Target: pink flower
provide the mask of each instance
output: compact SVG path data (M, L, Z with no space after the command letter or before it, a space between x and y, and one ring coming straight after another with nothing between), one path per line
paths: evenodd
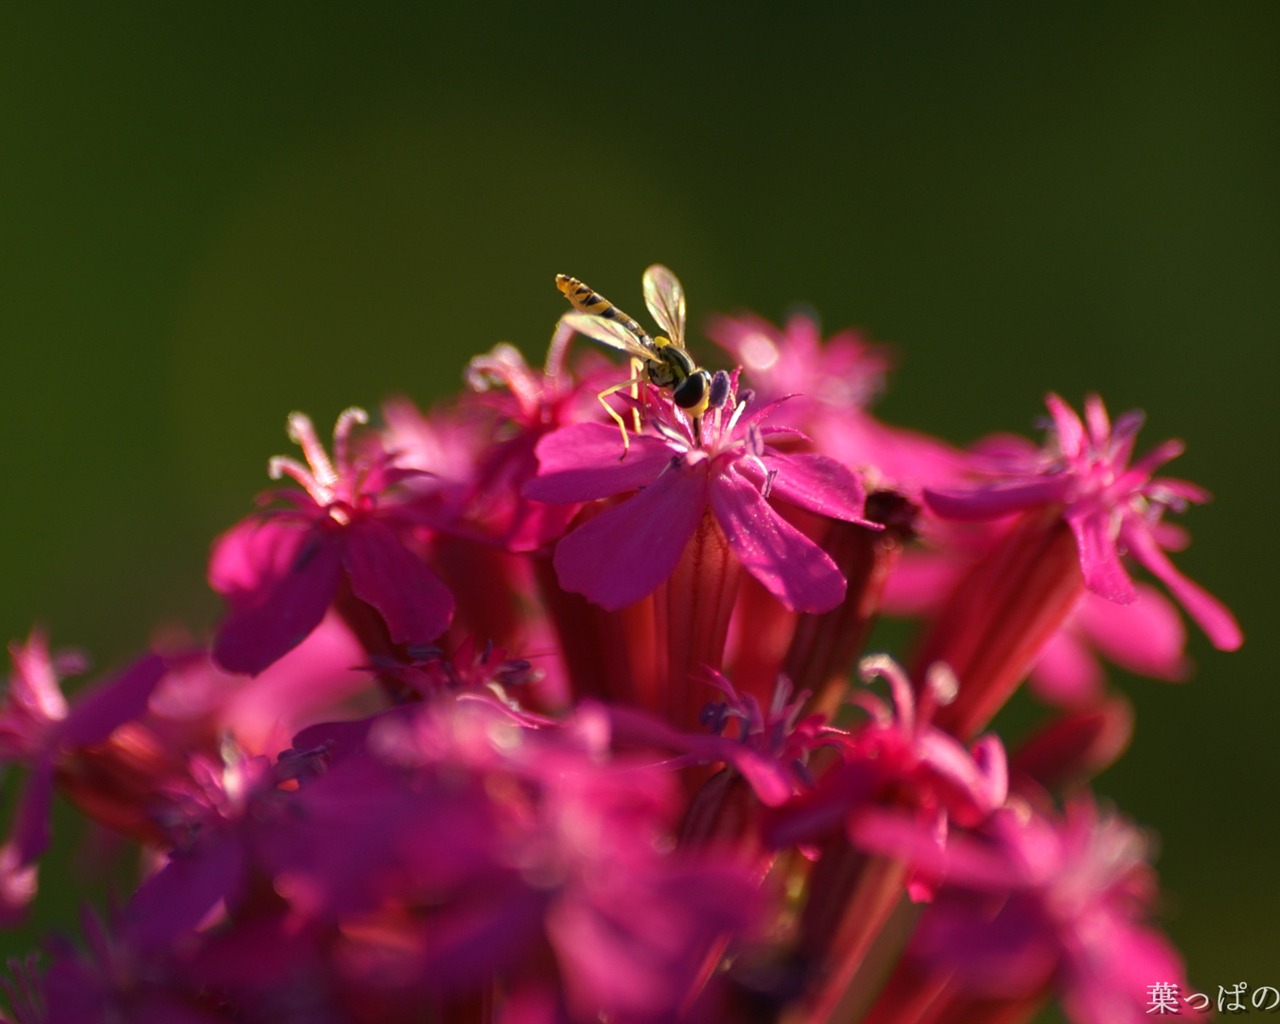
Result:
M1048 817L1012 806L993 816L978 836L955 841L948 855L948 880L920 923L905 963L885 990L882 1009L870 1016L877 1023L899 1020L893 1009L902 989L928 989L933 978L947 978L937 1003L952 1009L935 1019L978 1019L962 1015L966 1000L978 998L1014 1003L1045 998L1052 987L1058 987L1067 1017L1076 1024L1147 1020L1149 986L1156 980L1180 983L1183 971L1174 949L1144 919L1156 894L1154 874L1147 862L1147 841L1134 827L1113 814L1099 812L1090 799L1080 798L1068 806L1065 818Z
M1182 534L1161 521L1165 510L1181 511L1187 504L1208 501L1209 494L1190 482L1153 475L1158 468L1183 452L1182 442L1168 440L1131 465L1134 442L1143 418L1137 410L1122 415L1113 427L1100 397L1087 396L1084 423L1062 399L1051 393L1046 400L1053 422L1048 445L1038 452L1010 445L988 457L986 474L994 478L992 484L963 492L925 489L925 502L936 514L953 519L992 519L1046 506L1059 506L1075 537L1086 588L1111 601L1130 605L1139 595L1121 559L1126 552L1164 583L1220 650L1233 650L1242 643L1241 630L1229 610L1205 590L1178 572L1164 550L1181 546Z
M301 484L305 492L283 491L270 495L288 504L236 525L215 543L209 569L210 585L225 598L230 608L214 641L214 658L229 671L257 674L301 642L318 624L347 584L355 599L375 609L395 644L428 643L446 630L453 613L453 600L447 589L403 539L414 520L411 513L387 499L387 490L411 473L393 468L384 453L363 457L351 451L351 429L368 418L362 409L350 408L339 417L334 433L335 457L332 461L319 441L309 418L298 412L289 417L289 436L302 447L308 465L286 457L273 458L269 465L271 477L289 476Z
M817 321L810 315L796 312L781 329L756 314L747 313L734 316L713 316L707 326L707 335L730 354L768 399L795 393L801 406L827 406L845 411L866 406L884 389L884 380L893 360L885 347L868 343L852 329L843 330L823 342Z
M772 403L747 414L748 402L731 395L724 406L709 410L702 420L699 441L690 422L658 388L650 392L655 434L636 435L624 460L616 427L597 423L575 424L548 435L538 443L539 473L524 489L528 497L556 503L582 502L637 492L583 523L558 543L554 561L561 586L606 608L618 609L644 598L672 574L684 548L708 510L744 568L791 609L818 612L832 609L845 595L845 580L830 557L782 517L773 504L779 500L834 518L874 527L863 518L863 489L854 475L834 461L813 453L785 453L768 442L797 439L796 431L759 425L775 409Z
M518 552L533 551L560 536L575 511L574 507L553 506L523 498L520 487L538 471L533 448L541 437L558 427L593 416L600 409L594 395L601 385L581 382L556 362L545 371L531 368L518 350L505 342L470 361L465 376L471 390L450 406L424 414L403 398L383 404L384 443L396 467L418 474L406 482L418 507L436 530Z
M983 736L969 747L932 724L936 710L955 697L956 682L941 665L928 675L918 698L903 670L884 654L864 658L860 673L867 683L879 676L887 681L893 699L888 704L868 690L859 691L851 701L867 712L871 720L849 733L842 747L842 759L820 778L813 790L777 811L770 834L776 844L806 840L829 831L833 825L845 825L854 844L880 849L877 834L883 829L894 830L903 809L919 822L927 842L941 850L950 820L966 826L979 823L1001 805L1007 796L1008 779L1004 748L994 735Z
M964 464L963 454L937 438L884 423L867 410L879 395L893 361L889 347L866 342L855 330L845 329L823 341L817 321L811 315L796 313L780 328L753 314L712 318L707 334L735 357L763 402L793 396L786 407L788 420L811 437L818 451L846 465L867 468L872 486L899 489L918 502L921 484L959 481Z
M161 678L165 667L159 657L147 656L108 681L80 694L70 706L59 688L59 673L83 671L85 662L77 654L50 655L45 635L36 629L26 643L9 645L14 668L0 711L0 763L23 763L29 771L12 822L13 835L0 850L0 922L17 917L36 893L34 863L50 844L50 808L57 769L75 750L105 741L119 726L143 713L150 695Z

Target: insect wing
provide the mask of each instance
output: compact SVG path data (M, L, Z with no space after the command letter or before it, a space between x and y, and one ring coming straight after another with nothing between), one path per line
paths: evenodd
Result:
M616 322L595 315L580 313L567 313L560 320L575 331L607 346L625 352L638 359L647 360L653 358L653 352L638 341L633 334Z
M649 311L671 341L678 347L684 348L684 330L686 318L686 305L683 289L677 277L666 266L655 264L646 270L643 277L644 300Z

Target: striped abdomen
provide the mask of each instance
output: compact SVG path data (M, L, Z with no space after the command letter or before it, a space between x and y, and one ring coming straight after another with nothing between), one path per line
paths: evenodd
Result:
M558 288L578 311L614 321L636 337L642 345L652 346L652 340L639 323L580 280L560 273L556 278L556 284Z

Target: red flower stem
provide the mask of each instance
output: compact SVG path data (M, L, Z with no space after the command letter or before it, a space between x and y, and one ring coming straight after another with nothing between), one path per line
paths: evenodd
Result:
M546 608L556 631L570 685L573 703L588 698L631 704L653 709L654 695L658 688L654 600L651 596L616 612L611 612L592 604L580 595L562 590L549 555L533 556L534 573Z
M667 670L665 693L659 694L653 708L677 728L698 729L698 713L713 693L707 684L707 669L722 670L726 639L742 570L714 516L708 510L690 539L672 576L656 591L657 633L666 640Z
M860 1002L860 996L851 990L864 962L904 895L907 864L899 860L865 854L849 845L843 835L828 843L810 881L810 897L800 920L799 952L803 961L813 964L816 971L815 984L798 1015L788 1019L788 1024L820 1024L836 1020L835 1013L847 1001Z
M928 666L940 660L950 666L960 683L957 700L938 709L935 723L962 738L972 737L986 725L1022 682L1046 640L1056 631L1074 607L1084 587L1074 535L1055 510L1026 515L988 556L979 561L958 583L929 632L916 659L912 678L926 679Z
M506 649L513 649L519 643L521 617L516 596L527 589L519 584L523 568L516 557L492 545L468 538L451 536L433 545L430 561L455 598L456 609L452 630L460 639L469 634L482 642L491 641Z
M851 523L831 520L821 545L847 579L846 599L829 613L800 615L782 670L797 691L808 690L815 695L812 710L832 714L848 689L848 675L875 622L886 582L897 564L905 541L911 536L916 509L905 498L893 492L879 492L868 498L867 517L886 526L882 532Z

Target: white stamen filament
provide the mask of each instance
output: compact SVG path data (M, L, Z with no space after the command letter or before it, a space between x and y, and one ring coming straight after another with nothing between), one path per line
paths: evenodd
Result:
M338 417L334 430L334 459L339 470L349 475L351 463L350 456L350 435L355 426L367 424L369 419L367 412L362 407L352 406L344 410Z
M317 487L331 494L338 478L332 462L316 434L313 423L306 414L296 411L289 414L287 422L287 437L301 448L308 464Z

